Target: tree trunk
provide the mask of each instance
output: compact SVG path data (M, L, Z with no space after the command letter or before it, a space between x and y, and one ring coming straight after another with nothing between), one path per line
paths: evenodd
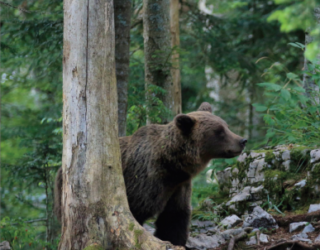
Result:
M63 156L62 169L63 173L62 214L62 235L59 249L63 250L80 249L152 249L165 249L172 246L155 238L145 231L134 219L129 209L125 189L120 160L120 152L118 139L117 108L117 90L115 70L115 43L113 5L113 0L84 0L80 1L64 0L64 44L63 67Z
M312 94L313 91L319 91L319 88L315 83L311 76L307 74L304 74L303 79L303 85L306 92L307 97L313 99ZM315 8L314 10L314 14L317 24L320 25L320 8ZM305 38L305 46L306 46L313 41L313 39L311 35L307 32L306 31ZM305 56L304 61L304 69L307 70L308 68L309 61ZM320 56L320 55L317 55L317 58L319 64ZM319 100L311 100L314 102L319 102Z
M117 84L118 100L118 117L119 137L126 136L126 127L127 105L128 86L129 74L129 65L130 55L129 51L130 47L131 5L131 0L114 0L115 22L115 51L116 73Z
M173 84L173 107L172 111L174 116L178 114L182 113L182 108L181 85L180 68L179 57L179 53L178 49L180 48L179 25L179 13L180 5L179 0L171 0L170 3L170 19L171 41L171 45L173 49L172 60L172 67L171 71Z
M174 106L173 99L173 84L170 69L171 71L171 52L170 19L169 6L170 8L170 0L143 0L144 10L143 22L144 30L144 43L145 65L145 79L146 95L148 106L148 115L152 112L157 103L151 100L155 97L159 98L169 112L172 112ZM152 84L165 90L164 94L157 91L153 91L150 88ZM167 123L171 117L168 114L161 117L162 123ZM153 123L152 117L148 116L147 123Z

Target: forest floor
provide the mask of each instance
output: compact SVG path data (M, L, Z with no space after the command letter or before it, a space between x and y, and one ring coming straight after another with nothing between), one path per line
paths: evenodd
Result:
M218 231L214 234L219 235L215 238L216 242L220 242L221 245L214 247L210 247L211 244L209 239L200 237L198 243L202 238L203 245L196 244L192 249L221 250L251 250L255 249L260 250L320 250L320 210L316 210L316 211L303 214L288 213L284 216L271 212L269 219L274 221L274 225L278 225L278 228L264 228L260 226L254 227L248 227L243 224L248 222L248 220L226 230L221 230L221 224L217 227ZM265 214L259 222L260 224L264 224L269 218L264 216L269 214L262 210L261 215ZM226 240L219 240L221 235ZM231 241L235 241L235 243L232 247ZM225 238L227 234L229 239ZM204 244L206 240L208 244ZM237 231L237 234L232 233ZM291 227L292 232L289 231ZM204 220L203 223L207 223ZM257 228L254 231L253 228Z
M288 228L280 227L268 235L269 237L269 243L263 243L252 245L246 245L247 238L243 240L236 243L234 250L251 250L255 249L260 250L302 250L306 249L311 250L320 250L320 243L312 245L302 241L296 241L300 244L292 243L291 237L300 232L289 233ZM307 233L309 239L313 242L320 232L320 230L317 230L311 233ZM216 248L207 249L209 250L227 250L229 242L225 244L220 246Z

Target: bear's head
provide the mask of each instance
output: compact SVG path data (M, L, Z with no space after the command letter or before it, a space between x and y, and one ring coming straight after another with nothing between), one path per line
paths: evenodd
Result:
M247 140L233 133L229 128L226 122L219 117L212 114L212 109L209 103L203 102L196 112L185 114L180 114L175 117L174 122L184 137L192 139L199 147L200 151L200 156L203 160L208 161L214 158L231 158L240 155L246 144Z

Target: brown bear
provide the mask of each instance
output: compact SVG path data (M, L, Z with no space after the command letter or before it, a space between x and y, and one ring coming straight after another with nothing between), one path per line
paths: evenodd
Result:
M185 246L188 236L188 229L191 211L190 201L191 197L191 179L205 168L212 158L229 158L237 156L242 152L247 141L230 131L226 122L219 117L212 114L210 103L202 103L198 111L187 114L181 114L176 116L173 121L165 125L152 124L141 128L131 136L119 138L122 157L122 165L128 200L131 212L141 225L149 218L157 216L155 224L156 228L155 236L164 241L169 241L175 245ZM62 185L61 170L59 170L56 182L56 214L60 218L61 189Z

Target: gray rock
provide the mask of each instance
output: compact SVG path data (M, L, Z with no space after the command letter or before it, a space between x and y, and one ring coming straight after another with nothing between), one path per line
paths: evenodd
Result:
M220 235L218 234L210 236L208 236L204 234L200 234L194 237L189 237L187 241L186 246L189 248L201 250L205 250L209 248L215 248L221 245L226 243L225 239Z
M268 243L269 241L268 237L269 239L269 236L268 235L261 233L259 238L261 243Z
M282 155L282 160L285 161L290 160L290 152L291 151L287 150L283 152Z
M314 212L320 210L320 204L311 204L309 208L308 213Z
M297 222L295 223L291 223L289 226L289 232L291 233L297 231L298 231L304 228L307 223L308 225L308 222Z
M232 215L230 216L229 216L223 219L220 223L222 227L227 228L228 228L228 229L233 227L237 225L243 221L236 215Z
M316 238L314 242L316 243L320 243L320 233Z
M217 172L216 174L217 180L221 188L223 185L223 190L227 192L229 192L229 189L231 181L232 174L231 173L232 168L230 167L222 171Z
M10 245L8 241L4 241L0 243L0 250L11 250L11 249Z
M192 220L191 223L192 226L194 227L203 228L212 227L216 224L214 222L210 221L204 221L196 220Z
M250 191L251 191L251 187L249 186L247 187L246 187L236 195L229 201L225 204L228 206L229 206L233 203L235 203L248 200L251 196Z
M256 245L257 243L256 236L251 236L249 240L250 241L246 241L246 245Z
M291 161L289 160L285 161L282 163L282 164L285 170L288 171L289 171L290 167L290 165Z
M235 236L245 231L241 228L237 228L239 229L231 229L221 232L221 236L226 240L228 240L232 237L230 236Z
M240 155L237 160L239 162L244 162L247 157L247 153L244 153Z
M260 159L265 157L265 153L261 153L253 152L254 151L250 152L249 156L252 158Z
M302 232L303 233L310 233L315 231L315 228L311 225L313 224L310 224L306 226L305 227Z
M304 187L306 184L306 180L304 180L306 179L302 180L294 185L295 187L300 188Z
M215 227L210 227L205 229L207 230L206 234L210 236L211 235L216 234L221 232Z
M146 224L143 225L143 226L146 230L147 231L151 233L152 234L154 234L155 230L156 229Z
M264 158L260 159L257 159L250 163L249 166L248 170L247 175L249 182L253 184L256 183L263 182L264 180L263 168L267 166L267 165L265 162Z
M301 234L294 235L290 238L293 240L296 240L306 242L311 244L312 242L309 238L308 240L308 235L305 233L299 233Z
M257 200L261 199L261 195L264 187L261 185L257 187L252 187L250 191L251 195L253 200Z
M252 213L247 217L243 224L243 227L248 227L261 228L259 227L268 228L278 228L278 226L275 220L270 214L265 211L259 206L258 206L254 208Z
M320 160L320 149L318 149L310 151L311 160L309 161L312 163L316 162Z

